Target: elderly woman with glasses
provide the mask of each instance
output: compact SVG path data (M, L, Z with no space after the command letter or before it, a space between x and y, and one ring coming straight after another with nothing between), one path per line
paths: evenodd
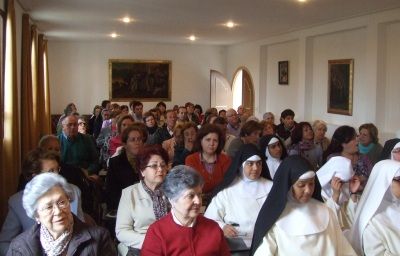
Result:
M118 208L116 224L116 236L121 243L119 249L121 255L139 255L148 227L154 222L168 213L169 209L169 202L160 189L160 184L163 182L168 169L168 154L160 145L147 145L141 149L136 159L137 170L140 172L140 183L137 183L122 190L122 193Z
M28 216L36 221L36 224L13 240L8 251L7 255L33 255L31 256L43 255L116 255L115 248L109 234L104 228L96 226L88 226L71 213L70 203L76 199L73 191L71 187L62 176L54 173L45 173L36 176L26 185L23 196L23 206Z
M152 255L156 256L201 255L230 255L229 249L222 232L217 223L200 215L200 211L202 204L201 194L202 194L203 179L196 171L187 166L180 165L173 168L168 174L162 186L163 191L168 198L172 206L171 213L151 225L148 230L142 248L141 255L145 256Z
M11 196L8 201L8 207L9 209L7 215L0 232L0 255L5 255L12 240L21 233L29 229L35 224L34 220L27 216L22 204L23 190L28 182L34 177L43 173L51 172L55 173L59 173L60 167L59 169L60 158L59 154L53 151L45 151L39 148L29 152L23 163L21 183L21 188L22 190ZM81 207L81 192L77 186L70 184L70 185L74 192L76 200L71 203L71 211L84 222L85 217Z

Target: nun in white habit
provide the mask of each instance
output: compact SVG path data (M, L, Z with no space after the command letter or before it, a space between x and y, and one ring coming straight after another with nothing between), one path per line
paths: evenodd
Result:
M352 243L354 247L360 255L372 256L395 255L400 255L400 163L392 160L384 160L377 163L374 167L372 171L367 184L362 195L357 209L356 216L353 227L351 231Z
M260 212L256 222L251 251L251 255L263 256L268 255L285 255L308 256L313 255L336 256L356 255L354 251L342 233L336 218L332 210L325 205L321 197L320 184L312 168L306 160L299 156L288 156L279 167L275 177L272 189Z
M398 142L393 148L391 151L391 160L399 161L400 163L400 142Z
M204 215L206 217L215 220L219 225L223 231L226 237L241 237L249 248L250 247L254 226L258 213L267 197L272 186L272 182L266 169L265 162L260 151L252 144L244 144L241 147L232 162L228 170L222 183L216 189L213 193L215 195L208 207Z
M345 231L350 229L353 222L358 199L359 197L358 192L360 185L359 179L356 178L353 171L351 161L347 158L340 156L336 156L331 158L316 172L321 186L321 194L327 206L333 210L336 215L342 230Z
M273 135L268 135L260 138L259 143L259 147L262 153L266 152L265 153L267 167L271 177L273 179L277 170L283 159L287 157L287 152L285 147L281 140L277 136Z

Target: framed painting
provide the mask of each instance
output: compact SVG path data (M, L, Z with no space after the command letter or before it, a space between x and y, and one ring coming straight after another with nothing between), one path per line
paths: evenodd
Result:
M347 115L352 116L353 100L353 71L354 59L341 59L339 60L329 60L328 63L328 113Z
M171 101L171 73L172 65L171 61L163 60L152 61L148 60L131 60L109 59L109 78L110 84L109 88L110 94L110 99L113 101L128 101L132 100L147 101Z
M278 81L280 85L288 85L289 83L289 61L279 61L278 64Z

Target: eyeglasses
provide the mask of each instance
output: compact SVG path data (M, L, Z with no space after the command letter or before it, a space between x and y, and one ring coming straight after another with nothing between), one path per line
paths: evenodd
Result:
M78 125L85 125L86 127L86 122L79 122Z
M68 199L61 199L55 203L46 205L39 209L39 211L46 215L52 215L54 212L54 206L56 206L59 210L63 210L68 209L66 208L70 206L70 203Z
M146 167L150 168L154 170L158 170L158 168L163 169L161 170L165 170L167 166L165 163L161 163L159 164L153 164L145 166Z

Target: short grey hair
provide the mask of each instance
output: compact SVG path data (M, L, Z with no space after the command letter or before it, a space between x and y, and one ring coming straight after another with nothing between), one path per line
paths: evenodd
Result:
M54 187L58 186L63 189L70 201L75 201L75 195L73 189L65 179L60 175L53 173L47 173L43 173L35 176L26 186L23 193L22 203L28 217L34 219L36 215L37 211L37 201L47 192Z
M161 187L164 193L169 200L174 200L178 199L185 190L194 188L200 185L201 186L205 183L201 175L197 171L190 167L185 165L178 165L171 169L167 175Z

